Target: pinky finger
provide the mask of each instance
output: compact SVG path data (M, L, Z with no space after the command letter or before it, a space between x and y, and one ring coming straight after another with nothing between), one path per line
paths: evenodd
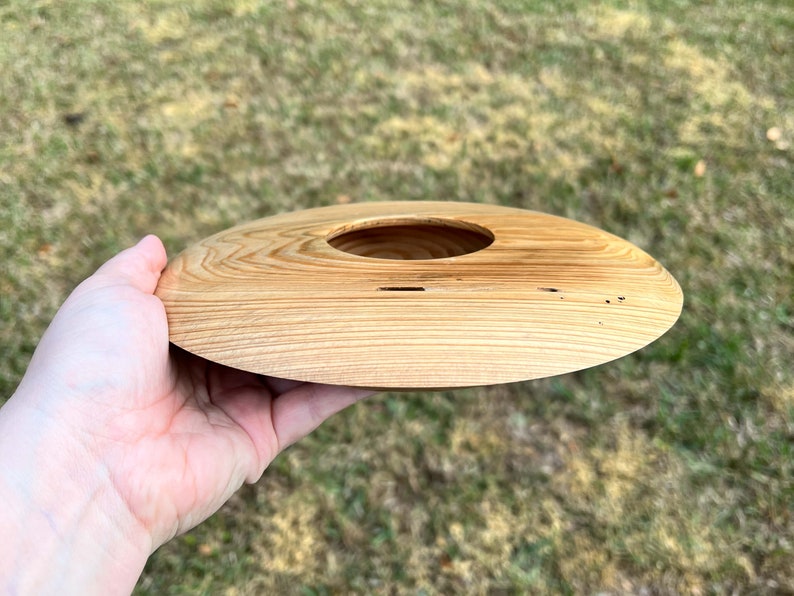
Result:
M272 421L274 430L278 440L279 452L310 433L331 416L358 401L375 393L369 390L330 385L310 384L303 384L283 394L272 402Z

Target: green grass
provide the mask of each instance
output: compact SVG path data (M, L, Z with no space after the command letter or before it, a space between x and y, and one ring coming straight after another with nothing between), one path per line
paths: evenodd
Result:
M341 2L173 1L0 1L0 396L12 393L45 326L71 288L107 258L148 231L161 235L172 255L194 241L233 224L279 212L346 201L450 199L538 209L588 222L631 240L661 260L681 282L687 298L681 321L657 343L618 362L556 379L453 393L380 395L340 415L280 457L256 486L246 487L210 521L154 554L139 585L139 593L517 593L765 593L794 591L794 371L794 7L786 1L634 2Z

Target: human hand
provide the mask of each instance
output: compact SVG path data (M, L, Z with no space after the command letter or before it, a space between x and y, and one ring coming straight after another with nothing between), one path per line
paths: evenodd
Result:
M218 509L244 482L255 482L279 452L314 429L326 418L369 394L362 390L266 378L212 363L170 346L164 306L153 294L167 256L158 238L150 236L107 262L70 295L41 340L19 389L0 412L0 463L17 462L4 489L11 500L23 493L36 505L31 514L43 520L37 527L63 533L94 531L72 520L61 521L62 505L76 498L90 499L79 511L102 528L101 549L113 548L113 535L144 557L115 553L116 560L134 583L148 555L169 539L201 522ZM85 535L72 543L89 548Z

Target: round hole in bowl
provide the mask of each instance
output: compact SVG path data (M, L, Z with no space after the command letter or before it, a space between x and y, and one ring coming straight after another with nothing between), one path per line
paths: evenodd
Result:
M371 220L344 227L329 234L327 241L333 248L354 255L371 258L395 260L425 260L455 257L473 253L490 246L494 240L494 235L488 230L480 226L463 221L439 218L412 218L406 217Z

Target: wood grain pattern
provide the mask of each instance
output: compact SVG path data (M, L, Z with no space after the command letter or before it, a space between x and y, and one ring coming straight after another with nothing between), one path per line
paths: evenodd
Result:
M640 349L672 327L682 309L683 295L677 282L658 262L631 243L589 225L541 213L490 205L447 202L380 202L318 208L266 218L224 231L192 246L170 262L155 292L165 304L172 342L212 361L259 373L298 380L367 387L400 389L475 386L547 377L601 364Z

